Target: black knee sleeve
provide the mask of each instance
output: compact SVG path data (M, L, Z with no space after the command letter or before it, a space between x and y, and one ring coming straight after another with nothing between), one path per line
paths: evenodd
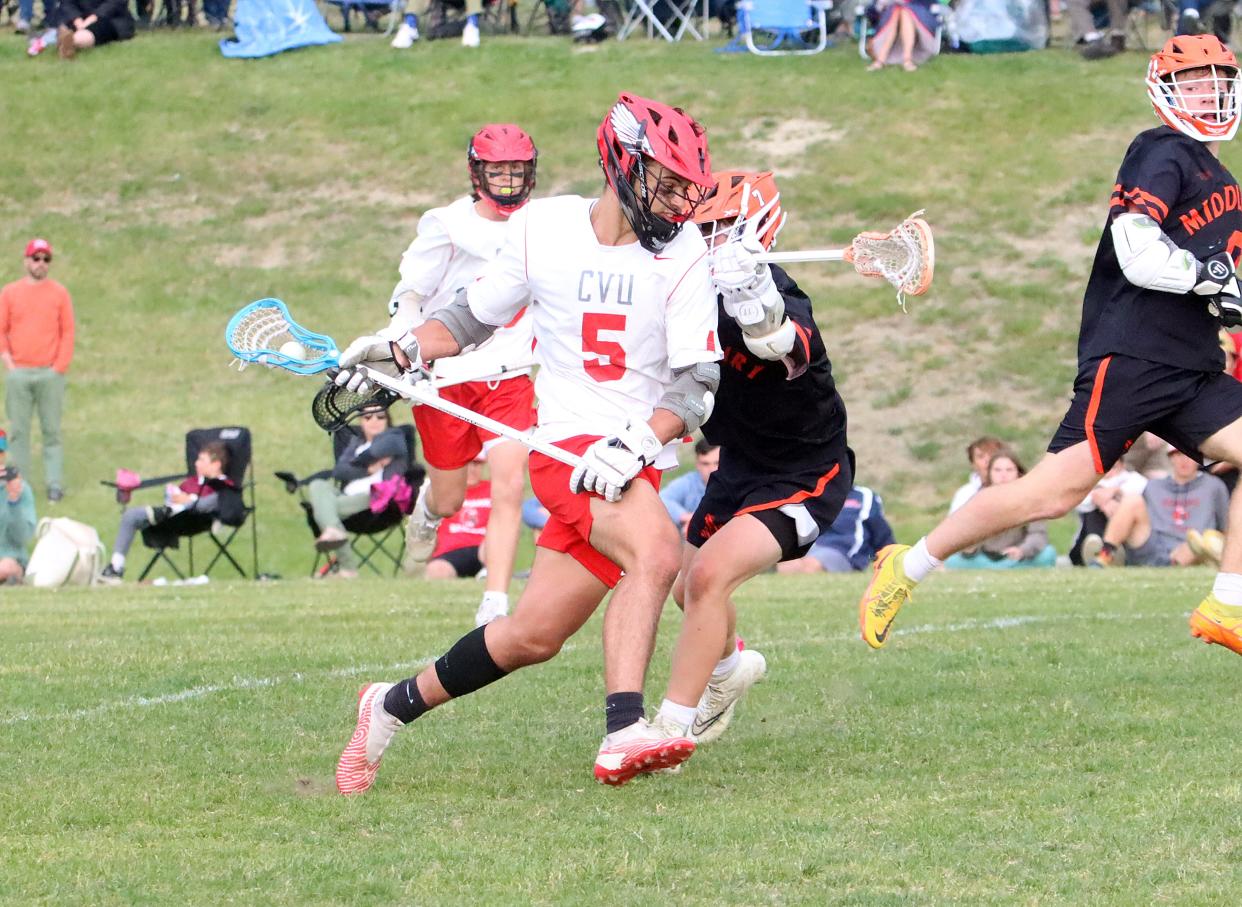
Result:
M458 640L435 664L437 677L447 693L455 698L469 694L505 676L508 672L503 670L495 663L487 649L484 638L486 626L475 629Z

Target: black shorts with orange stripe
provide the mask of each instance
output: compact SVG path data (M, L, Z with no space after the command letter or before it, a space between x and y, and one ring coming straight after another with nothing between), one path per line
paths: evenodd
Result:
M829 527L840 512L853 485L854 456L852 451L843 443L824 450L831 457L818 466L782 472L754 463L722 447L719 467L709 478L704 496L687 526L687 542L701 548L708 539L735 517L745 514L753 515L769 530L780 546L782 562L804 557L821 531Z
M1202 463L1201 445L1209 436L1242 417L1242 382L1223 372L1190 370L1118 354L1084 362L1075 381L1073 401L1047 449L1053 454L1085 440L1089 443L1097 473L1105 473L1142 433L1148 430Z

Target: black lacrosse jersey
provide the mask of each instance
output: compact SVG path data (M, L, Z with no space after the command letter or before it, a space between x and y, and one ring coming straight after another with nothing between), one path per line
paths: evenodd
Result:
M1190 251L1200 262L1224 250L1237 262L1242 255L1242 201L1236 180L1205 145L1164 125L1140 133L1127 150L1113 191L1108 217L1097 251L1085 295L1079 342L1079 366L1114 353L1196 371L1221 371L1224 361L1217 337L1220 322L1207 311L1208 298L1195 294L1176 294L1140 288L1130 283L1119 268L1109 227L1116 216L1131 208L1151 216L1178 247Z
M753 355L745 345L740 327L726 314L719 300L719 335L724 355L720 363L721 381L713 414L703 427L705 439L755 464L783 471L833 462L845 445L846 412L835 386L825 346L814 320L810 300L781 268L771 265L773 279L784 300L786 314L793 322L798 335L792 361L803 371L791 380L785 362L765 360Z

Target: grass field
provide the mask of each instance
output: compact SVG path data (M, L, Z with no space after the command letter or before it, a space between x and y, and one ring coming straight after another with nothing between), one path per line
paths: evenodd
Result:
M90 904L894 904L1235 905L1239 886L1236 657L1190 643L1184 617L1210 582L1206 571L1128 571L937 577L902 617L894 643L875 654L858 641L853 607L863 578L761 579L742 590L745 635L772 667L725 740L695 756L684 773L606 791L589 778L601 727L598 619L557 660L426 718L395 744L372 794L349 802L333 794L331 776L363 680L404 676L455 639L471 620L478 587L364 580L348 587L298 580L188 588L0 592L0 904ZM189 426L240 422L255 428L263 571L300 577L311 557L301 514L269 473L323 468L329 445L304 414L316 384L278 373L226 372L222 325L241 304L271 294L287 300L300 320L345 340L377 323L420 212L463 191L465 139L485 120L519 120L541 147L539 194L598 191L592 135L604 110L622 88L680 102L708 125L717 166L775 167L792 217L783 248L827 246L926 206L940 246L936 287L902 316L887 291L825 266L795 273L812 294L849 409L861 480L881 491L903 541L929 527L966 471L960 448L983 430L1015 439L1032 461L1058 420L1072 378L1081 292L1118 161L1133 133L1155 122L1142 93L1143 58L1133 53L1092 65L1062 51L986 58L944 57L918 74L867 74L849 47L803 60L715 56L706 46L635 41L580 53L562 39L494 40L472 55L448 41L396 55L375 35L255 63L222 60L210 34L155 33L69 64L23 58L18 38L0 36L0 277L17 277L22 243L42 233L58 248L53 273L74 291L80 330L66 419L70 494L59 510L113 534L117 507L96 483L123 465L150 475L178 468L181 435ZM647 693L658 697L678 619L668 615Z
M346 801L332 787L332 767L352 728L355 690L367 679L397 679L458 635L473 614L475 588L360 582L348 602L323 585L211 588L4 596L0 642L0 816L0 902L15 904L848 904L1233 905L1241 878L1236 826L1242 795L1229 758L1236 740L1236 655L1190 642L1184 617L1210 579L1203 570L1110 573L935 577L903 615L892 644L877 654L858 641L854 608L860 578L756 581L741 596L744 635L769 658L770 678L752 692L727 736L694 756L680 776L640 779L619 790L595 785L589 770L602 728L597 618L554 660L422 719L395 741L371 793ZM677 616L667 615L652 674L652 693L664 682Z

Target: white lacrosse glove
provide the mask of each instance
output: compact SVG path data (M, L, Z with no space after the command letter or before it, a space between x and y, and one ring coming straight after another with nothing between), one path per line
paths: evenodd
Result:
M394 346L401 348L412 364L411 372L422 366L417 339L411 334L403 335L400 341L391 341L377 334L361 336L349 344L339 357L340 370L334 380L336 384L355 392L364 394L370 391L373 386L359 366L363 366L394 378L406 373L395 361Z
M744 233L742 237L732 239L715 247L709 255L709 264L716 289L726 300L739 299L759 299L772 285L771 270L767 264L757 260L757 256L765 250L755 237L747 237Z
M652 463L664 446L646 422L629 422L624 429L616 435L599 439L584 452L581 464L574 469L570 477L569 486L572 493L592 492L601 496L608 502L617 502L629 484L644 468Z

